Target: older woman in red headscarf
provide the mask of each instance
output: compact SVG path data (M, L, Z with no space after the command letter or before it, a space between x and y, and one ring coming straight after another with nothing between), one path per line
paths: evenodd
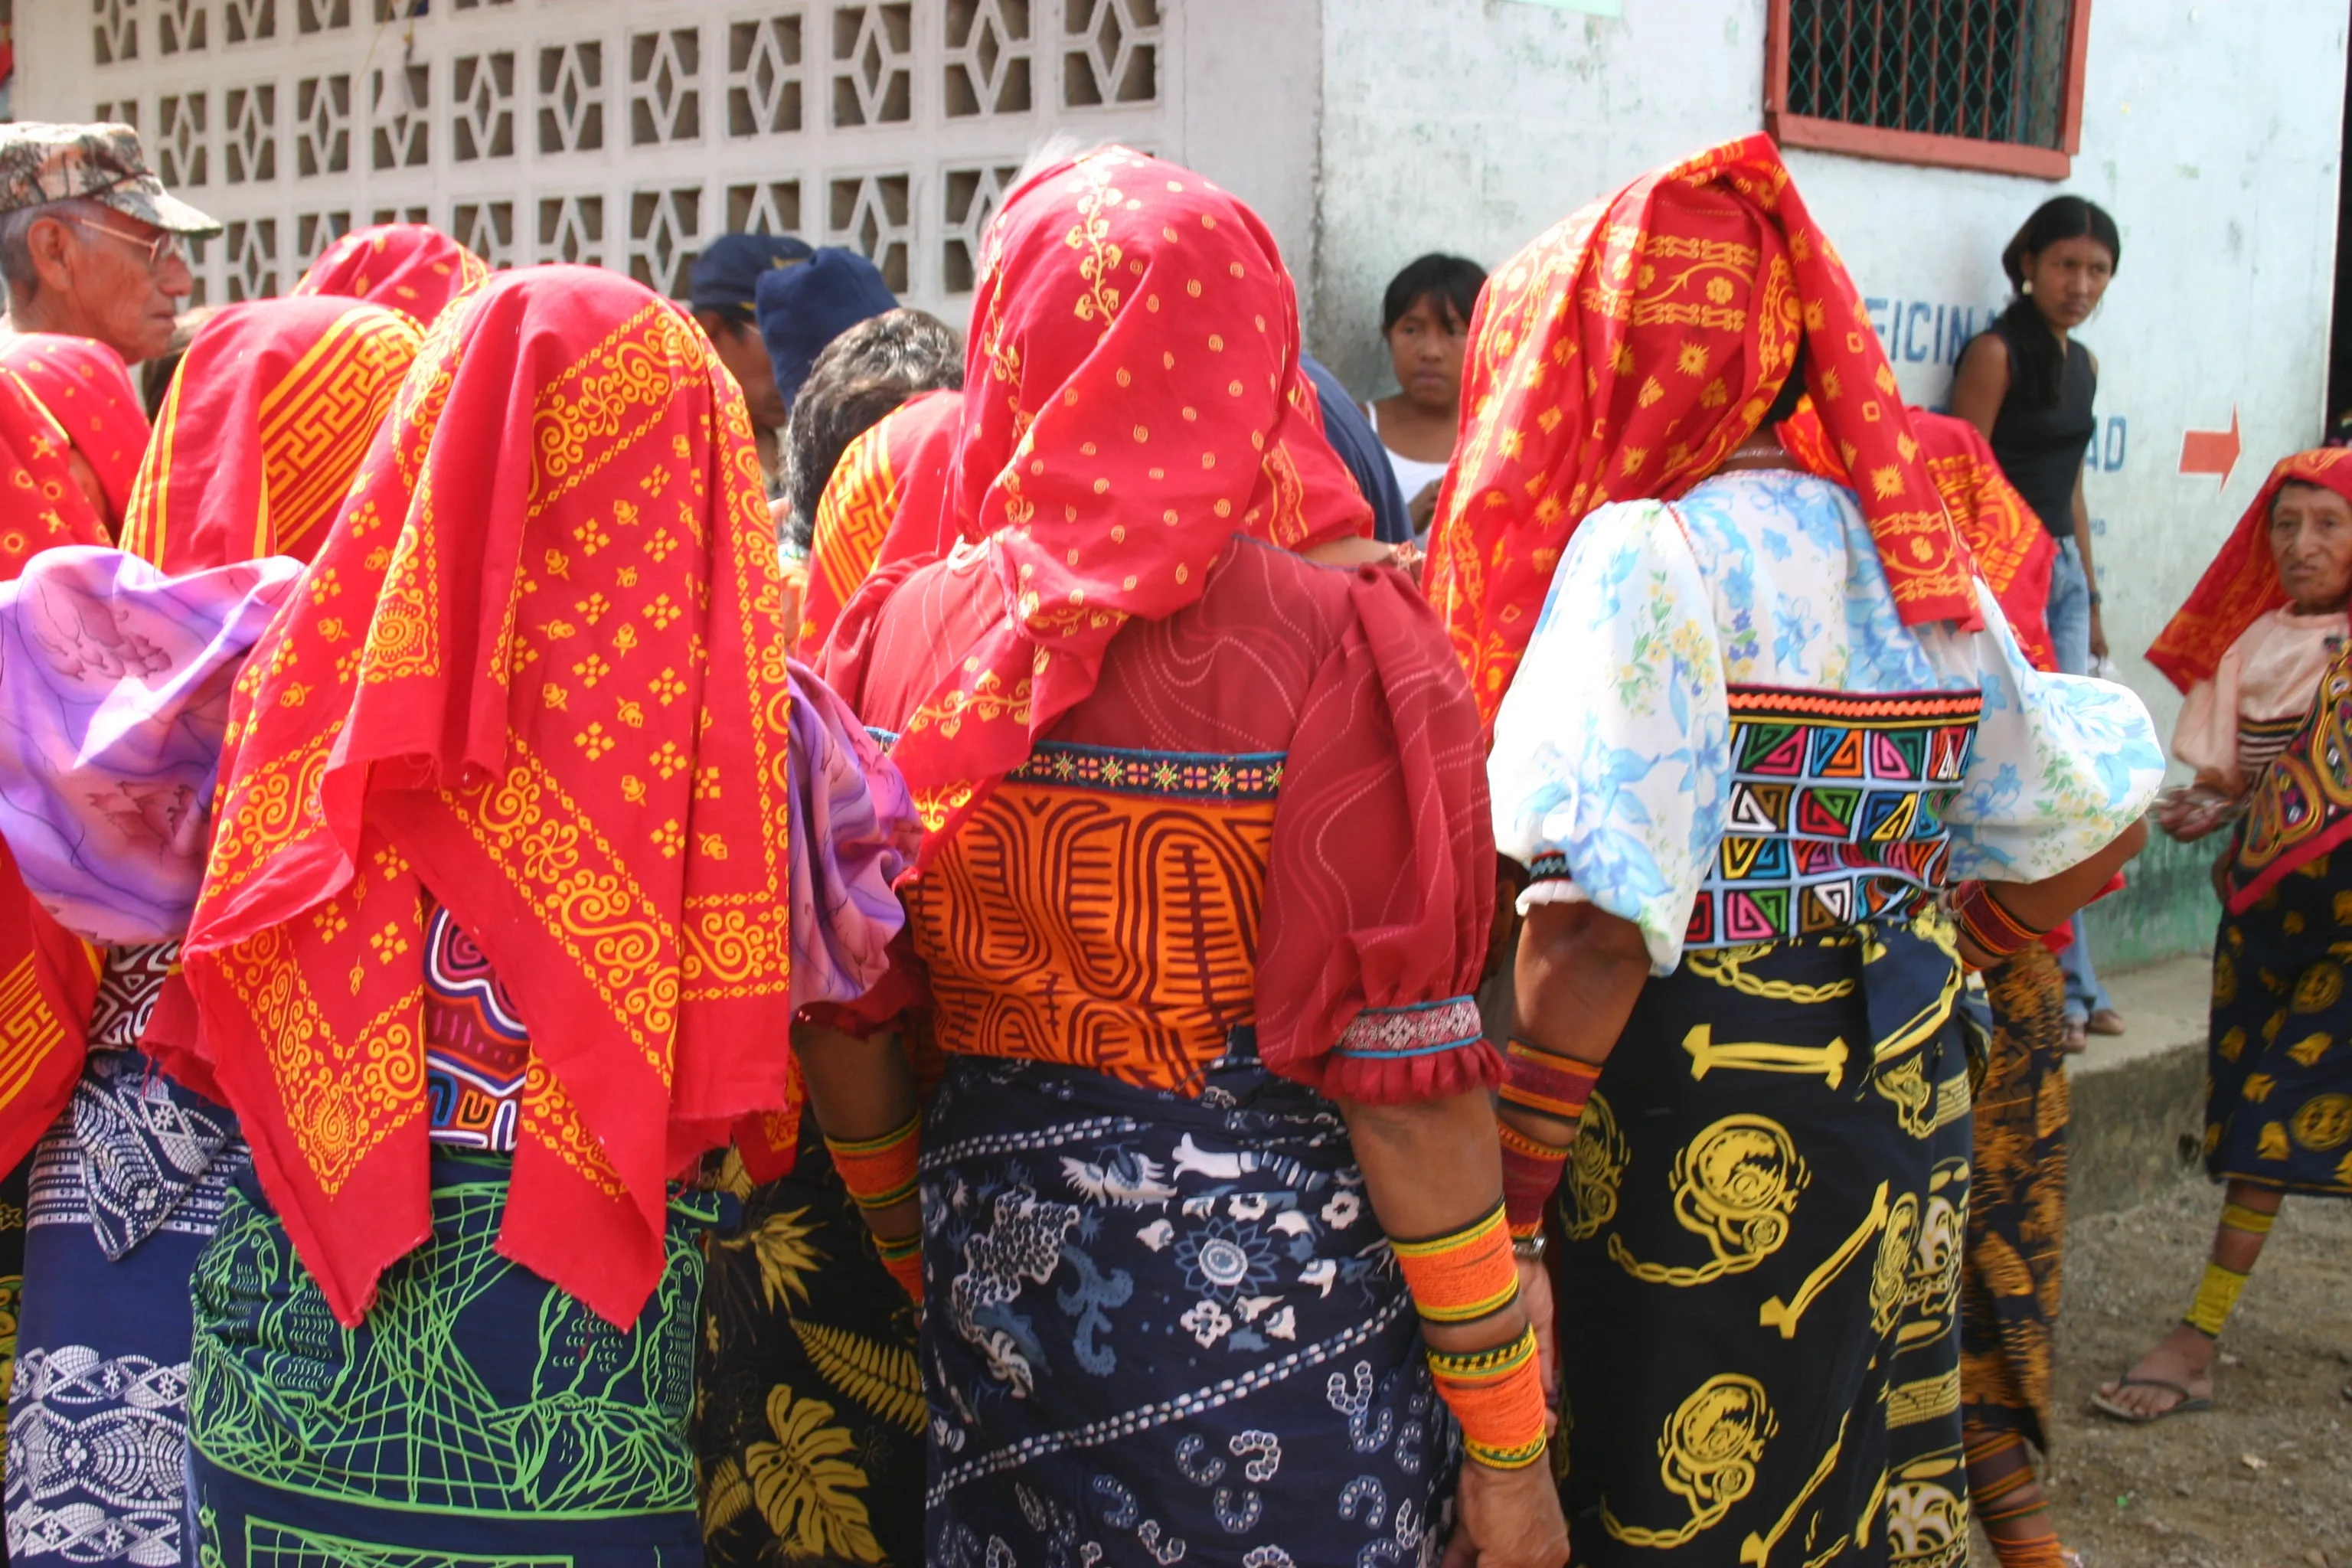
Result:
M868 723L888 731L929 831L908 899L911 944L948 1067L919 1137L909 1075L882 1045L803 1051L814 1108L887 1251L919 1252L930 1447L929 1561L1199 1555L1270 1564L1411 1561L1433 1546L1454 1470L1447 1403L1465 1434L1461 1541L1488 1563L1559 1564L1566 1551L1546 1468L1546 1410L1502 1215L1488 1090L1498 1067L1471 999L1486 952L1494 860L1483 829L1475 713L1426 606L1399 573L1315 566L1294 551L1364 532L1370 512L1315 426L1289 277L1256 216L1192 172L1117 148L1050 167L1009 195L984 245L958 442L944 492L962 544L945 560L877 572L848 605L823 665Z
M1752 137L1644 176L1544 235L1495 274L1472 327L1465 440L1439 515L1432 589L1494 729L1489 776L1498 847L1527 869L1515 1035L1501 1090L1506 1192L1513 1227L1563 1241L1559 1352L1570 1447L1563 1494L1580 1563L1752 1563L1780 1552L1865 1563L1958 1561L1969 1540L1955 1314L1969 1167L1969 1075L1953 1010L1962 960L1988 967L2019 951L2097 889L2137 845L2136 818L2162 774L2146 710L2121 689L2041 675L2025 659L1952 523L1855 289L1767 138ZM1809 388L1846 483L1810 474L1775 430ZM1996 1536L2044 1533L1993 1516Z
M2116 1418L2143 1423L2211 1404L2215 1345L2287 1193L2352 1196L2352 1001L2345 997L2343 890L2352 884L2334 856L2352 829L2346 780L2347 603L2352 605L2352 450L2328 447L2282 460L2147 658L2185 692L2173 752L2196 776L2160 804L2158 822L2185 842L2234 827L2213 871L2225 905L2215 945L2204 1150L2209 1174L2226 1184L2222 1212L2205 1272L2183 1321L2093 1400Z
M421 329L429 329L447 305L490 273L487 264L455 238L423 223L378 224L352 231L332 243L305 272L291 292L296 296L341 296L360 299L401 312Z
M69 340L21 339L1 350L67 418L106 499L119 500L127 555L68 551L45 557L0 614L10 639L6 826L37 896L103 956L93 999L85 994L67 1074L72 1108L51 1103L32 1174L17 1374L10 1403L11 1560L34 1563L180 1553L186 1510L184 1420L191 1270L247 1156L232 1113L156 1062L166 1041L147 1038L201 869L211 768L161 765L192 747L216 752L233 669L299 570L294 560L315 550L418 347L417 331L398 315L349 300L297 300L234 305L209 320L178 369L145 458L121 463L138 405L109 350L76 350ZM102 1474L77 1458L97 1423L127 1458ZM69 744L37 748L28 712L87 726ZM37 677L54 701L27 703L16 694Z

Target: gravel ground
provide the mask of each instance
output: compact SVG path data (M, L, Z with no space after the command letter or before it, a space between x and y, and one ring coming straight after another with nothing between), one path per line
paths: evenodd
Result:
M2096 1568L2352 1568L2352 1407L2340 1392L2352 1372L2352 1204L2290 1197L2224 1338L2213 1410L2136 1427L2104 1418L2087 1406L2092 1389L2137 1359L2179 1315L2194 1290L2221 1205L2220 1188L2191 1180L2174 1194L2129 1212L2087 1217L2071 1226L2067 1241L2051 1474L2058 1530ZM1979 1541L1975 1561L1986 1568L1994 1561Z

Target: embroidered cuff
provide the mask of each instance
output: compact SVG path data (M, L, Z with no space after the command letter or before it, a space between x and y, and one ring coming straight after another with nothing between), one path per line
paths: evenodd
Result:
M1476 1044L1483 1038L1481 1021L1475 997L1464 995L1442 1001L1392 1008L1365 1007L1354 1017L1333 1047L1333 1056L1368 1061L1390 1061L1440 1054Z

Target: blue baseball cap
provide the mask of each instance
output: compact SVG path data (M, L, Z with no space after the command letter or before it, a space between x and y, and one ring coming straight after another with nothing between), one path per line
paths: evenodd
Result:
M788 403L795 396L819 355L835 337L859 322L898 308L898 302L877 268L862 255L843 247L818 248L800 265L762 273L756 286L756 318L769 353L776 381Z
M765 234L729 233L715 238L695 259L688 271L689 305L694 310L715 310L749 313L753 306L759 279L768 272L806 262L814 253L811 246L794 237Z

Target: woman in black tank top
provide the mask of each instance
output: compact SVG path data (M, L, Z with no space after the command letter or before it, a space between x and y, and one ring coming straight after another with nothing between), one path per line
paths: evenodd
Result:
M1992 1026L1987 1089L1978 1106L1961 1300L1963 1454L1977 1512L2004 1568L2080 1562L2060 1545L2026 1454L2044 1443L2063 1225L2065 1123L2050 1124L2048 1085L2063 1082L2063 1052L2082 1047L2086 1029L2120 1033L2122 1023L2096 979L2081 921L2059 966L2034 951L1985 973ZM2061 547L2053 572L2047 619L2062 670L2084 674L2105 651L2081 476L2095 429L2095 358L2071 335L2095 310L2120 255L2116 226L2105 212L2077 197L2060 197L2037 211L2003 253L2003 268L2018 293L2007 310L1963 354L1950 406L1986 435L2000 464ZM2030 1289L1987 1283L2002 1268L2022 1271Z

